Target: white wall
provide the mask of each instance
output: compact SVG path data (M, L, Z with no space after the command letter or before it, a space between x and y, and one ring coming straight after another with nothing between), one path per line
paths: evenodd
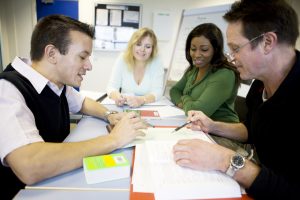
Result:
M300 30L300 1L298 0L289 0L289 2L295 10L297 12L298 16L298 21L299 25L298 26ZM299 36L296 44L296 47L299 51L300 49L300 38Z
M161 10L168 11L172 13L174 22L172 27L169 29L170 35L170 40L165 42L159 41L159 52L162 57L165 68L168 68L170 64L179 25L182 11L182 9L187 9L211 6L231 3L235 0L168 0L128 0L124 1L120 0L108 0L104 1L94 0L79 0L79 19L84 22L92 24L94 23L94 7L96 3L119 3L123 2L125 3L142 4L142 26L144 26L152 28L153 20L153 11ZM106 86L108 81L111 74L111 69L117 56L118 56L119 52L112 52L94 51L91 60L93 64L93 70L87 74L82 84L81 89L87 90L100 91L105 91ZM298 14L300 18L300 5L299 1L295 0L288 0L293 6L299 14ZM297 49L300 49L300 39L298 39L297 44Z
M2 59L4 67L11 62L13 58L17 55L21 57L30 57L30 39L33 28L36 23L36 19L35 0L12 0L8 1L4 0L0 0L0 27L1 39Z
M211 6L231 3L235 0L107 0L103 1L97 0L79 0L79 19L90 24L94 24L94 7L96 3L115 3L142 4L142 26L146 26L152 28L153 11L168 11L172 13L174 22L170 28L170 41L159 42L159 51L162 57L165 67L169 67L169 65L181 17L182 9L187 9ZM36 23L36 19L35 0L0 0L0 34L3 66L6 66L16 55L24 57L29 57L30 49L30 38L33 28ZM94 69L85 76L81 89L97 91L104 91L111 73L111 69L118 54L118 52L110 52L94 51L91 59ZM297 12L300 18L300 4L298 0L288 0ZM300 39L297 40L297 49L300 49Z
M122 1L108 0L104 3L116 3L125 2L128 4L142 4L142 27L148 27L152 28L153 20L153 11L167 11L172 13L173 19L173 23L169 30L170 34L170 41L159 41L159 54L161 55L165 68L168 68L171 60L170 60L173 52L175 41L177 34L182 12L182 9L186 9L216 5L232 3L233 0L187 0L131 0ZM111 70L115 60L119 53L120 52L114 52L94 51L91 59L93 64L93 70L87 74L82 84L81 89L88 90L101 91L105 91L105 89L111 74ZM79 0L79 19L84 22L92 24L94 23L94 7L96 3L100 3L100 1L94 0Z

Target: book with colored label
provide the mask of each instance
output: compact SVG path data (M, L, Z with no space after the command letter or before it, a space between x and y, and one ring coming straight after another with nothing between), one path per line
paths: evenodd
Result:
M131 177L130 176L130 164L126 157L123 153L118 153L116 154L112 154L97 156L87 157L83 159L83 165L85 177L88 184L92 184L102 182Z
M125 112L135 112L142 118L160 118L159 112L156 110L140 110L126 109Z

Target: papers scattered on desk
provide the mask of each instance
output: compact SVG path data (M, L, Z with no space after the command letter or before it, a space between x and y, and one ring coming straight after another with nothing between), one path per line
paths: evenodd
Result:
M216 171L199 171L181 167L174 162L173 157L172 149L177 140L184 137L185 133L187 133L187 138L192 138L191 134L185 130L180 130L178 135L182 135L181 138L178 136L171 138L157 139L148 140L141 144L137 144L136 148L133 174L132 176L133 192L141 192L154 193L155 199L197 199L218 198L241 197L241 191L238 183L223 173ZM202 132L197 132L198 138L209 142L213 142Z
M102 182L114 180L118 179L127 178L130 176L130 164L126 157L123 153L119 153L117 154L113 154L97 156L87 157L83 159L83 165L85 177L88 184L92 184Z
M138 144L146 143L144 142L149 141L154 141L167 140L171 140L176 141L180 139L200 139L205 140L209 142L212 142L212 140L206 136L203 132L197 131L193 131L189 129L185 128L183 128L178 131L174 133L171 132L175 129L173 128L149 128L144 130L145 134L145 136L139 136L130 143L123 148L125 148L135 146Z
M153 106L149 107L145 106L140 108L132 109L130 110L141 110L145 111L146 110L157 111L159 116L159 118L186 118L185 113L183 110L174 106L170 106L166 105L167 106Z
M151 106L149 105L153 106L162 105L160 106L164 105L168 105L170 106L174 105L171 101L164 96L162 97L158 101L151 103L146 104L144 105ZM113 100L108 97L106 97L101 103L101 104L108 105L113 105L116 103Z

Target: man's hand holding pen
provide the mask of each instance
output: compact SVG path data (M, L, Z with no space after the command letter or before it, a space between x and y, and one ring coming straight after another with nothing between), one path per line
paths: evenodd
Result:
M213 128L213 124L214 122L201 111L196 111L192 110L188 112L188 115L187 120L191 122L189 126L192 130L199 130L204 132L205 133L212 132Z
M174 131L172 133L176 132L183 128L189 124L193 122L190 121L187 121L187 122L180 126L174 129Z
M192 126L193 128L193 124L196 124L197 120L194 116L196 114L193 112L189 111L188 114L187 122L180 126L174 129L175 130L171 132L173 133L176 132L185 127L191 128ZM193 129L192 127L192 130L200 130L196 128Z

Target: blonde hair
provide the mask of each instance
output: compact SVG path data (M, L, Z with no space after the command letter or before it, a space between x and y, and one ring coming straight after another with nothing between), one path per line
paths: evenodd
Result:
M131 38L128 43L127 47L124 53L124 59L125 61L128 65L130 69L133 69L135 63L135 59L133 54L133 50L134 46L135 45L141 41L144 38L148 36L152 39L153 43L151 55L147 61L147 63L152 61L153 59L156 55L158 50L157 47L157 39L155 33L150 29L146 27L138 29L136 32L134 32Z

